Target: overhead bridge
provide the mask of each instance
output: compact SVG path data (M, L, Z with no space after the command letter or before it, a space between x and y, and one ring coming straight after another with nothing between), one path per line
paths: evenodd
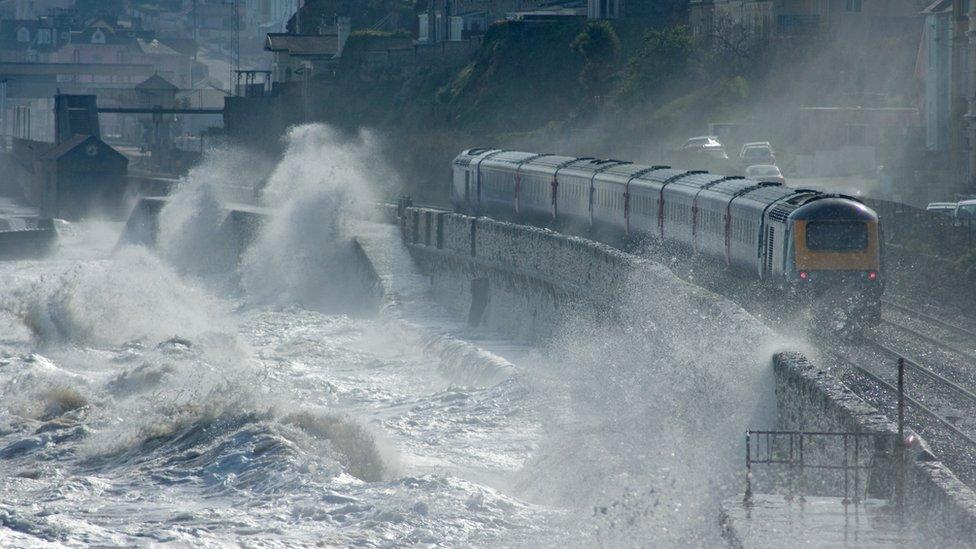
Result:
M202 115L211 114L223 114L224 108L173 108L151 107L98 107L96 112L101 113L134 114L198 114Z

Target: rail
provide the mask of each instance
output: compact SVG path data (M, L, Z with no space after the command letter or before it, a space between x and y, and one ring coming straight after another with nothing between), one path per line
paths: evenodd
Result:
M746 434L746 488L744 502L751 502L753 491L753 465L782 466L787 467L788 488L787 499L802 498L806 488L806 470L843 471L843 504L860 503L861 478L862 472L875 468L874 458L877 452L869 451L862 460L862 447L865 451L877 448L879 439L891 442L893 435L879 433L764 430L748 430ZM827 449L840 450L840 459L821 461L810 457L808 449L811 445L821 451Z
M919 311L915 308L911 307L882 298L882 303L887 306L908 315L917 317L942 327L949 331L953 331L965 336L976 339L976 332L953 323L948 322L935 316Z
M944 428L956 435L976 449L976 439L960 429L955 424L934 411L918 399L903 394L898 387L865 368L859 365L849 358L837 352L831 352L834 357L850 366L863 376L868 378L883 388L897 395L901 393L905 402L911 404L914 409L934 420ZM904 367L914 364L906 360L900 359L899 381L903 380Z

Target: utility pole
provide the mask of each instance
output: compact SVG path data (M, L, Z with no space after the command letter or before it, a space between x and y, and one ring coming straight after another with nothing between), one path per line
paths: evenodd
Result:
M976 189L976 79L976 43L976 2L970 2L968 37L969 41L969 51L968 59L970 75L968 95L969 100L967 118L969 129L969 162L968 179L966 183L967 192Z
M240 71L240 8L239 10L240 0L234 0L234 8L235 50L235 71Z

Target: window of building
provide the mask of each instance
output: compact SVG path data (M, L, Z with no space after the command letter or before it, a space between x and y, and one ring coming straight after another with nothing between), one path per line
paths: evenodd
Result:
M21 27L17 32L17 42L30 42L30 30L24 27Z
M39 29L37 35L37 44L50 44L52 36L51 29Z
M91 39L91 44L105 44L106 40L104 32L100 29L96 29L93 33Z
M857 13L861 12L861 0L846 0L845 6L846 12L853 12Z

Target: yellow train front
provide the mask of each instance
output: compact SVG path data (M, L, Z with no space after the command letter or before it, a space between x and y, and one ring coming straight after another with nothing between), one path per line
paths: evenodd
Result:
M783 273L796 297L808 301L821 318L831 318L831 313L839 313L858 324L874 325L881 321L881 298L884 287L882 272L882 243L879 219L875 212L858 201L848 197L825 195L813 195L790 213L786 219L787 237L786 263L791 267Z

